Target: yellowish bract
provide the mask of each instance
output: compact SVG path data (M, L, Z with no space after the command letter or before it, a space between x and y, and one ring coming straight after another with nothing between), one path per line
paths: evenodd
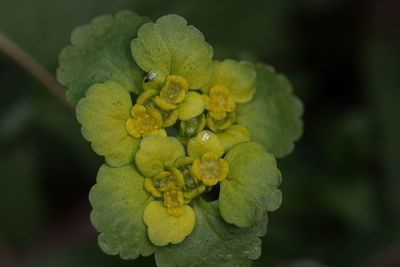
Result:
M171 216L167 209L162 202L158 201L151 201L146 207L144 211L143 218L144 223L148 226L148 232L149 238L151 242L158 246L164 246L170 243L177 244L183 241L192 231L194 227L195 223L195 214L192 208L186 205L181 207L181 216Z

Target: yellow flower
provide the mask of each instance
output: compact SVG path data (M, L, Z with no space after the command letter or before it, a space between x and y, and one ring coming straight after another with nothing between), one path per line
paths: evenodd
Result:
M177 108L177 105L185 99L186 92L189 90L189 86L186 80L179 76L171 75L167 77L166 83L159 93L154 99L155 104L164 110L172 110Z
M176 168L172 167L169 171L162 171L152 178L146 178L144 186L147 191L156 197L161 197L162 193L177 189L183 188L185 184L184 178L182 172Z
M186 203L183 192L182 191L185 187L185 183L184 176L181 171L176 168L172 167L169 171L163 171L158 174L152 178L146 178L144 184L144 188L151 194L155 197L159 198L163 197L164 205L171 216L177 217L181 216L184 210L184 206Z
M209 110L209 115L213 118L217 120L221 120L226 117L228 112L233 112L235 109L235 103L230 97L230 93L229 89L225 86L221 85L216 85L211 88L209 92L209 96L205 96L205 109Z
M205 185L209 186L213 186L225 179L229 171L229 166L227 162L223 159L218 157L215 153L211 152L207 152L199 159L194 160L192 167L192 174L198 179L202 181Z
M126 122L126 129L130 135L136 138L139 138L145 135L153 134L157 134L158 130L162 127L162 117L159 111L153 108L146 108L144 105L137 104L132 107L131 112L131 117Z
M194 159L189 157L182 157L177 160L174 164L174 166L180 170L183 176L184 180L183 193L183 197L189 201L195 198L200 195L205 191L206 187L201 181L192 176L191 171L191 167L193 163Z
M174 125L178 118L178 111L177 109L171 110L164 110L159 107L154 103L155 99L158 94L158 92L154 90L150 89L145 91L141 94L138 97L136 103L144 106L147 108L152 108L157 109L160 113L162 117L163 122L162 126L163 128L168 127Z

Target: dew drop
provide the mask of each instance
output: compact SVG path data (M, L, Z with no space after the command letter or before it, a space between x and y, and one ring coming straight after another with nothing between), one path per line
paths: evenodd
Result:
M203 135L203 138L202 136L201 141L205 141L209 140L210 137L208 133L206 131Z

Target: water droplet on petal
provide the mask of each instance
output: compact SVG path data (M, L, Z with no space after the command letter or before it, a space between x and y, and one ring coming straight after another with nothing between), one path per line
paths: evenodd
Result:
M203 138L202 136L201 141L205 141L209 140L210 137L208 133L206 131L203 135Z

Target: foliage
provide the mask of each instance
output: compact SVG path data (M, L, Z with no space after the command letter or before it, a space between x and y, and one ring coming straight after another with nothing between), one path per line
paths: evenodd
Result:
M386 1L373 1L373 7L353 1L210 1L152 0L146 1L108 0L49 0L25 1L3 0L0 9L0 30L54 74L57 63L57 55L68 42L72 27L90 22L93 17L102 14L115 14L118 10L129 9L153 18L172 12L183 16L200 30L214 49L214 58L220 61L229 58L250 62L264 62L274 66L276 73L285 73L294 87L294 91L305 104L305 132L292 154L277 161L284 179L280 186L284 199L278 211L269 214L268 235L262 238L262 255L252 266L290 267L295 266L381 266L390 259L395 260L396 245L400 237L398 229L399 217L399 129L395 114L399 114L398 95L399 44L397 23ZM18 265L31 266L155 266L154 256L140 257L133 262L106 255L98 247L95 230L90 224L87 194L104 159L94 153L80 133L80 126L70 111L61 104L40 84L8 57L0 52L0 81L2 85L0 104L1 205L0 210L4 216L0 223L1 260L7 265L7 255L14 255ZM196 136L204 120L200 118L180 123L178 132L187 130L190 137ZM229 130L216 134L225 137L233 138ZM169 135L177 135L177 129L168 129Z
M77 28L71 38L72 44L61 52L58 80L68 86L67 99L73 104L77 104L77 117L82 126L82 135L92 143L93 151L105 157L106 164L99 171L96 185L91 189L92 223L99 232L99 244L103 251L112 255L118 254L125 259L135 259L140 255L147 256L154 252L159 266L188 266L197 256L206 257L211 245L217 246L212 265L228 264L238 266L248 265L260 256L260 238L266 231L258 231L259 225L266 225L266 214L281 205L281 195L277 189L282 179L273 155L282 156L290 152L301 131L301 104L292 94L291 89L280 76L266 70L266 66L231 60L212 61L213 49L205 40L201 32L177 15L163 16L156 21L143 24L144 19L129 12L119 12L115 18L104 16L94 19L91 24ZM208 204L201 197L220 186L218 200ZM178 128L180 124L182 129L177 135L167 136L170 127ZM201 253L188 249L195 244L204 246ZM132 56L125 54L129 38ZM258 129L266 115L271 118ZM242 240L235 246L230 245L233 239ZM130 93L136 94L136 101L132 102ZM209 230L208 223L215 225ZM196 264L204 265L200 259ZM189 125L196 125L192 131ZM248 140L257 140L259 144Z

